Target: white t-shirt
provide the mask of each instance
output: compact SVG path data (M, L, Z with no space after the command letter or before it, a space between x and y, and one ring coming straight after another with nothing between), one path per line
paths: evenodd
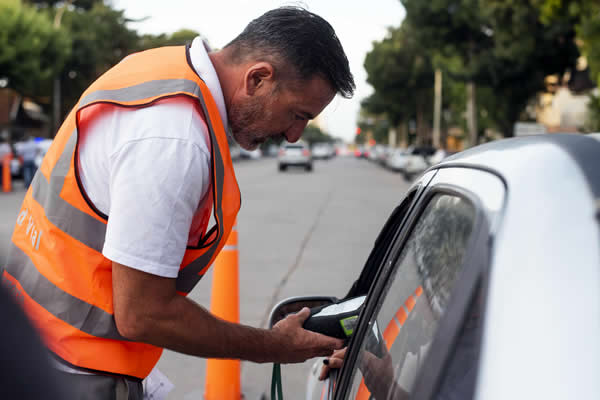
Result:
M200 106L192 99L175 97L162 100L149 107L133 109L104 104L99 104L83 110L88 122L80 127L79 168L81 182L89 199L99 211L109 216L103 254L108 259L126 266L164 277L176 278L187 244L196 244L202 233L198 231L196 215L205 207L210 207L211 164L210 139L206 125L195 108ZM190 58L195 70L208 86L226 126L227 118L224 99L218 78L201 38L195 38L190 49Z

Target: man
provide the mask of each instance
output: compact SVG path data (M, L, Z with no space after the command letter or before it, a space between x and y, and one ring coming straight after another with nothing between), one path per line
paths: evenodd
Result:
M329 23L302 8L286 7L270 11L250 23L238 37L218 52L208 52L199 38L189 47L167 47L130 55L93 83L64 122L33 181L18 218L3 279L21 299L29 315L41 329L57 365L70 379L74 399L138 399L141 395L141 381L152 370L164 348L200 357L236 358L258 362L291 363L333 353L343 342L301 329L309 310L282 320L270 331L221 321L185 296L201 278L225 243L241 203L227 144L227 124L239 145L251 151L268 138L282 137L291 142L298 141L309 119L319 114L337 93L350 97L355 87L343 49ZM212 209L216 226L207 230Z

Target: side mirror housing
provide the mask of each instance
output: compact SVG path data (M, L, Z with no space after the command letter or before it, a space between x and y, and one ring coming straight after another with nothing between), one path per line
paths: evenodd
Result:
M271 328L279 321L283 319L290 314L299 312L304 307L312 308L325 305L333 304L339 300L335 297L327 296L304 296L300 297L293 297L283 300L272 308L269 318L269 328Z

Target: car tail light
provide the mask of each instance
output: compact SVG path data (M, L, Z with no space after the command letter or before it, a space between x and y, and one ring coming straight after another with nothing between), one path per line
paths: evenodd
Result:
M310 154L309 150L305 149L302 151L303 156L310 156Z

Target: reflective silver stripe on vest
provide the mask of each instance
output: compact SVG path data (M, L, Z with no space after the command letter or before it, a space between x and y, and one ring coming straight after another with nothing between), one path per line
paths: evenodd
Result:
M224 227L222 206L224 174L224 165L220 148L213 127L213 123L209 114L203 97L199 96L198 98L207 121L206 122L210 134L214 174L216 178L213 185L214 197L214 215L218 227L217 232L217 236L206 252L199 257L184 268L180 270L176 282L176 289L181 292L188 293L192 290L202 277L199 273L209 264L212 257L218 249L223 233Z
M159 97L163 95L179 92L187 92L197 97L201 97L201 92L199 86L193 81L185 79L167 79L163 80L154 80L141 83L136 85L118 89L108 90L101 90L95 91L83 97L78 104L80 108L97 101L133 102L152 97Z
M106 225L102 222L75 207L59 196L63 187L65 177L69 170L72 158L77 141L77 135L74 131L69 138L61 155L51 173L49 182L41 172L37 172L32 183L32 196L44 209L47 219L55 226L75 239L98 252L102 251L106 233Z
M130 341L120 335L113 316L105 311L65 292L56 286L41 274L26 254L19 248L12 243L9 249L9 255L6 266L6 271L18 281L28 295L36 302L57 318L90 335L110 339Z

